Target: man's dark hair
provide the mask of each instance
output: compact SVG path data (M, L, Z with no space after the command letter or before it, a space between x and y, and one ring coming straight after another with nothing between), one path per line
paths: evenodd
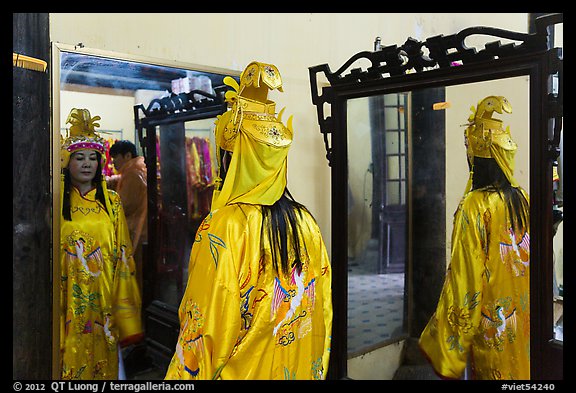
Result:
M131 153L133 158L138 156L137 152L136 147L131 141L127 140L121 140L116 142L111 146L110 151L110 156L113 157L119 154L123 156L129 152Z

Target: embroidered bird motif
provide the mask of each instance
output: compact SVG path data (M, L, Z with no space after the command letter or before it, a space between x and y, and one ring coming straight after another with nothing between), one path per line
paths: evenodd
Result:
M294 294L290 299L290 306L284 317L280 322L276 324L273 334L276 335L278 330L282 324L292 316L301 302L304 294L304 288L303 277L302 272L297 272L295 269L292 273L292 280L295 285L296 283L296 290ZM279 290L278 293L286 295L282 298L286 298L287 292L281 285L280 282L276 278L275 285L275 295L277 292L276 290L277 286Z
M508 239L504 239L500 241L500 253L502 262L508 264L516 276L523 275L529 265L530 238L528 233L524 233L519 241L517 240L516 235L511 228L508 233Z
M293 269L290 281L290 288L285 289L279 279L275 277L274 288L274 292L271 307L271 317L276 319L277 322L274 328L273 334L276 335L281 327L295 315L298 307L305 303L307 307L313 307L315 299L315 278L312 278L306 285L304 281L304 273Z
M88 274L93 277L98 277L101 273L101 267L103 264L103 257L101 251L99 247L94 251L90 252L86 256L85 243L84 239L80 238L74 242L74 249L77 253L73 254L79 260L84 272Z
M505 333L507 328L511 329L512 331L516 331L516 308L514 307L510 312L506 314L505 309L499 305L494 308L494 313L491 313L485 309L481 311L482 319L481 324L487 330L484 336L487 341L493 338L500 338Z

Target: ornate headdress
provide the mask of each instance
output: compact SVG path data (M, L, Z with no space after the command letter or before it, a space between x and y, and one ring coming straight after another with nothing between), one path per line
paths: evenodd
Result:
M101 166L104 166L106 158L105 152L106 152L105 140L96 133L95 128L101 125L96 122L102 118L99 116L92 117L88 109L83 109L73 108L70 113L65 124L72 124L68 130L66 139L61 136L61 171L68 167L71 154L80 150L91 150L101 153ZM106 208L110 215L113 212L110 205L105 177L103 175L100 182L105 195ZM62 201L64 186L64 174L62 171L61 178L61 211L62 209Z
M80 150L91 150L96 151L102 154L102 159L105 160L105 140L96 133L95 128L101 125L96 122L102 118L98 116L91 117L90 113L88 109L81 109L73 108L70 113L65 123L71 125L67 132L67 138L63 139L61 149L61 167L66 168L69 162L70 156L73 152Z
M276 66L254 61L247 66L240 76L240 85L231 77L224 78L224 83L233 88L224 95L232 108L216 119L215 136L218 156L218 148L234 153L224 181L217 177L212 204L213 210L231 203L245 203L271 205L281 197L286 186L287 154L293 138L292 117L288 120L287 127L281 121L283 110L277 116L275 112L275 103L267 99L269 90L277 89L283 92L281 76Z
M473 106L470 108L472 112L468 119L468 125L465 131L465 143L469 160L472 167L468 183L466 189L467 193L471 188L472 182L474 157L489 158L493 158L497 163L513 187L518 187L518 184L513 175L514 169L514 158L517 148L516 143L512 140L509 127L503 128L502 120L491 118L494 112L501 113L512 113L512 107L508 100L502 96L488 96L479 102L476 108Z

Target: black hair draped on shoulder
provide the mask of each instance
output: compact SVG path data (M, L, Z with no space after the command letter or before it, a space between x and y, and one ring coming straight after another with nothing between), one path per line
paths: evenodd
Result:
M60 191L63 192L63 196L62 213L63 218L68 221L72 221L71 215L70 194L72 185L70 173L68 168L63 168L64 176L64 189ZM108 215L110 215L106 207L105 197L104 192L102 185L102 180L101 153L97 152L96 151L98 164L95 177L94 176L93 182L96 186L96 193L95 197L101 204Z
M299 225L300 220L304 211L313 217L306 207L295 200L286 187L283 194L273 205L261 205L262 217L261 234L261 238L268 238L271 252L272 264L278 274L282 273L289 274L291 268L295 266L300 273L302 269L302 262L300 259L301 251L306 248ZM223 182L225 179L232 153L231 153L220 148L220 164L219 175ZM294 254L294 263L290 266L290 256Z
M484 189L489 192L497 192L503 196L508 208L509 215L509 219L514 230L526 230L529 226L529 217L525 215L525 211L529 211L529 203L524 195L518 188L512 187L505 175L494 159L488 158L474 157L474 169L472 190L480 189Z
M272 263L277 273L289 274L291 268L295 267L299 273L302 269L302 262L300 258L302 251L306 252L306 246L302 238L302 234L299 228L299 222L302 217L302 212L310 213L306 207L295 200L286 188L284 193L279 200L270 206L262 205L262 234L267 231L270 244ZM290 256L294 255L294 262L290 265ZM287 241L291 238L291 244Z

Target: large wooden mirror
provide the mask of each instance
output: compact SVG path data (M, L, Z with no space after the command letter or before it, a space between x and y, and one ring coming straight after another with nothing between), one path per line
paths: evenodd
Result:
M52 86L53 106L52 111L53 179L59 179L60 157L60 137L66 134L68 114L72 108L87 108L93 116L101 116L99 132L108 142L108 148L118 140L129 140L136 145L137 153L144 156L148 173L147 180L148 213L147 222L148 235L136 256L137 274L140 278L143 323L145 330L145 341L136 349L124 353L127 378L161 379L174 349L179 326L177 311L186 283L188 257L196 228L209 210L213 180L211 170L216 164L214 159L213 130L215 117L226 110L223 98L223 78L228 75L238 76L240 72L171 61L166 61L55 43L52 47ZM59 366L59 280L55 279L53 291L53 342L54 364ZM59 212L60 181L53 181L53 212ZM53 277L60 277L59 260L59 247L53 247ZM109 159L104 166L105 175L117 174ZM60 244L59 231L53 230L53 244ZM59 228L59 214L53 214L53 228ZM59 368L54 367L53 376L60 379ZM183 96L190 99L183 103ZM149 374L137 375L148 370Z
M552 14L535 19L535 31L527 34L475 26L453 35L432 37L422 42L410 38L401 46L382 46L377 38L374 50L357 53L334 72L325 64L309 68L313 102L317 106L319 122L332 172L332 242L334 325L330 377L335 378L369 379L369 369L381 367L380 379L393 379L401 369L406 353L413 351L419 336L435 309L449 260L453 215L464 192L468 174L463 132L472 106L489 95L503 95L512 103L513 114L499 117L511 128L517 147L515 177L530 194L531 259L538 262L530 265L531 359L531 378L562 378L561 304L562 293L556 289L563 283L561 267L554 266L553 199L553 169L558 163L562 122L562 49L552 48L554 25L562 23L562 14ZM478 35L506 40L486 43L480 51L467 46L466 40Z

